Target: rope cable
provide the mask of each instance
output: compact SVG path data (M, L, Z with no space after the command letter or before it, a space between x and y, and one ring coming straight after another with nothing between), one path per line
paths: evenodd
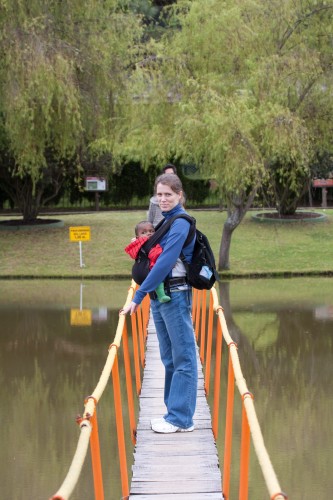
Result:
M90 419L94 414L96 406L102 395L109 380L118 348L120 345L123 331L126 319L124 315L120 315L116 332L113 342L109 348L109 353L107 359L96 387L92 394L85 400L84 411L83 417L78 419L81 430L76 450L72 462L65 479L56 494L49 499L51 500L67 500L74 490L78 482L87 453L89 445L91 430L91 426ZM133 279L129 288L126 301L124 307L126 307L132 300L136 286Z
M88 449L90 436L92 427L89 421L83 420L80 425L81 430L76 450L71 464L66 477L63 482L56 494L52 496L50 500L67 500L72 492L78 481Z

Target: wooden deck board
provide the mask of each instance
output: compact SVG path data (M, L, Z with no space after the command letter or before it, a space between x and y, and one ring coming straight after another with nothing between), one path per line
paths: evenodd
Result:
M154 495L154 498L157 498L157 500L215 500L221 500L221 495L218 493L202 493L204 492L197 493L193 493L186 494L188 493L181 493L177 494L173 493L172 495L168 494L164 494ZM134 498L137 500L153 500L152 495L142 494L136 494Z
M222 500L221 479L221 474L217 452L211 426L211 416L204 390L204 382L201 364L198 354L198 394L196 411L194 416L195 430L190 433L160 434L153 432L150 427L151 418L162 416L166 411L163 401L164 379L164 368L160 360L158 342L153 322L149 321L146 351L146 360L140 400L140 408L131 484L129 500L178 500Z

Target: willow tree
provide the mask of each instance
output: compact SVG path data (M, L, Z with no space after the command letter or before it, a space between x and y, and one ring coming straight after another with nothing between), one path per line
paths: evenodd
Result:
M61 2L50 0L0 0L0 50L1 54L0 73L0 185L14 200L21 210L25 221L35 220L40 208L46 200L57 194L66 176L79 178L83 160L89 153L90 143L102 135L112 135L113 122L117 117L117 100L125 89L128 75L133 59L137 57L137 42L141 34L139 18L123 6L125 2L114 0L99 2L88 0L83 2L76 0Z
M280 2L276 0L270 3L268 16L264 8L260 19L264 27L267 21L270 32L269 43L264 43L263 47L267 52L267 56L263 53L256 66L256 71L251 81L251 88L259 105L268 104L277 106L282 110L272 128L263 132L262 151L266 159L269 179L269 187L275 201L276 208L281 216L294 214L298 206L299 200L307 189L311 178L311 164L317 156L332 149L333 122L331 118L333 110L332 66L333 2L311 0L307 2ZM281 128L285 132L281 136Z
M299 178L304 182L308 175L314 142L319 140L318 117L323 116L323 104L332 99L332 92L324 90L331 85L328 74L331 67L328 56L332 30L332 6L326 6L324 2L293 0L281 1L251 0L202 0L180 1L170 8L169 28L160 42L150 41L146 48L147 57L137 67L136 74L131 81L136 99L126 109L127 119L119 131L116 143L109 143L115 155L133 157L147 165L153 161L161 163L176 156L183 162L195 162L206 177L210 176L216 180L228 210L228 216L223 228L219 256L219 269L228 269L231 236L251 205L262 182L274 170L276 178L289 188L294 198L299 192ZM320 130L328 130L327 121L323 119Z

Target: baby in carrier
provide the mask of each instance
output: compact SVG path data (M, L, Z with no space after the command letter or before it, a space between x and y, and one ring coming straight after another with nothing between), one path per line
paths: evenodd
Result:
M141 221L136 225L135 230L135 238L133 238L130 244L125 247L125 252L129 254L133 259L136 259L139 251L142 246L155 231L153 224L148 221ZM148 257L150 262L149 269L153 267L157 259L162 252L162 247L157 243L149 252ZM155 290L156 295L159 302L164 303L168 302L172 299L167 295L165 293L164 284L162 281Z

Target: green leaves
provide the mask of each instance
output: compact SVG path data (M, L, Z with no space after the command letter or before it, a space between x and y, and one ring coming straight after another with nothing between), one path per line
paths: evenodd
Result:
M77 163L77 159L86 157L92 142L108 133L112 133L112 119L116 114L117 103L126 91L128 71L139 52L137 43L142 33L140 19L115 0L110 0L101 3L93 0L64 2L35 0L14 0L8 3L3 0L1 4L0 33L0 49L2 57L0 67L0 112L3 134L15 167L12 173L22 178L31 177L34 192L39 181L49 175L54 163L66 173L64 160L71 160L72 164Z

